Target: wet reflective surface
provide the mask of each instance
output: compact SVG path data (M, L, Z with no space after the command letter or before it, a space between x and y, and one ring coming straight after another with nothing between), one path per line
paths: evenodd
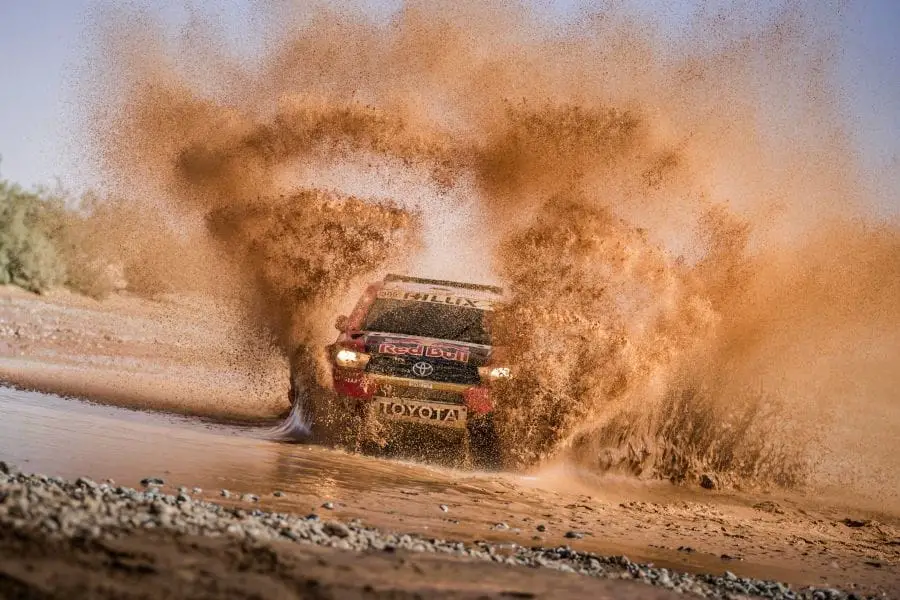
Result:
M453 473L426 466L361 456L317 446L293 443L285 427L221 425L164 413L133 411L37 393L0 388L0 456L25 470L69 477L86 476L98 479L111 478L124 485L136 485L144 476L162 475L168 484L243 491L263 492L275 489L326 495L330 497L349 496L364 490L383 492L409 487L440 491L458 479Z

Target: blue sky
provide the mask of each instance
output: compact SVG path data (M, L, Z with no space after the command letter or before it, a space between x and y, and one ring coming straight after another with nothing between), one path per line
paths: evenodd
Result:
M77 106L79 74L89 67L93 29L109 3L102 0L0 0L0 74L3 84L0 94L0 176L26 185L52 184L57 176L65 186L78 188L91 183L79 169L78 151L79 111ZM839 19L837 66L834 84L844 100L849 131L856 142L864 170L870 174L879 205L889 214L900 215L900 0L852 0L846 3ZM255 0L221 0L211 8L202 8L220 22L237 53L255 52L254 40L262 39L253 28L263 26L249 17ZM660 20L674 35L699 3L729 5L721 0L684 0L678 3L661 0L624 0L649 17ZM188 6L202 6L204 2L185 0L130 0L126 4L151 11L175 29L188 18ZM590 3L577 0L534 0L536 13L543 18L565 21ZM403 3L399 0L370 0L355 3L370 14L386 18ZM770 9L777 3L770 0L761 4ZM746 15L755 12L745 5Z

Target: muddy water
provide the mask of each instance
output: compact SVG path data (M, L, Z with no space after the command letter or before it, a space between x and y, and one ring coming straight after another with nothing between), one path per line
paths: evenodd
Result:
M219 490L260 495L260 506L267 509L360 519L367 524L391 530L466 541L481 539L525 545L571 545L576 548L616 554L669 567L710 572L728 571L801 583L880 583L897 576L897 552L891 549L898 524L883 524L884 532L850 530L840 525L841 511L812 512L808 502L801 510L798 499L774 498L783 512L776 515L752 509L754 499L627 479L593 479L563 466L528 475L464 472L414 463L355 455L318 446L280 441L272 427L223 425L165 413L142 412L0 387L0 458L28 471L71 477L111 478L120 484L137 487L142 477L163 477L167 491L180 485L203 488L203 495L225 502ZM864 561L881 540L883 568L867 568ZM584 532L585 538L574 540L564 537L569 530ZM797 539L815 544L816 553L798 545ZM333 502L334 509L323 508L324 502ZM690 545L692 553L677 550Z
M152 475L163 477L168 484L263 493L277 489L285 492L312 493L327 499L350 497L359 492L368 491L380 494L401 488L409 495L411 489L441 490L456 478L448 472L443 473L422 466L353 455L320 447L281 442L280 430L268 427L223 425L164 413L144 412L99 405L45 394L0 387L0 456L26 470L70 477L87 476L97 479L111 478L124 485L137 485L140 479Z

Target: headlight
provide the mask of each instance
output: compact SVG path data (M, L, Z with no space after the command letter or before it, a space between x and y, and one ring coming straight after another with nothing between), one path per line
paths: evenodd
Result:
M482 380L495 380L509 378L511 374L509 367L501 367L479 367L479 374Z
M355 367L360 368L366 365L370 357L368 354L348 349L340 349L335 355L335 360L338 365L346 367Z
M493 367L488 374L491 379L510 378L510 369L507 367Z

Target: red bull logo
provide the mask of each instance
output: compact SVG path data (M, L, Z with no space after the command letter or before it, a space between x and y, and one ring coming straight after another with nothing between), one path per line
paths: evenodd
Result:
M468 348L453 345L443 344L426 345L418 342L384 342L378 345L378 352L385 354L397 356L410 356L436 358L464 363L468 363L471 354Z

